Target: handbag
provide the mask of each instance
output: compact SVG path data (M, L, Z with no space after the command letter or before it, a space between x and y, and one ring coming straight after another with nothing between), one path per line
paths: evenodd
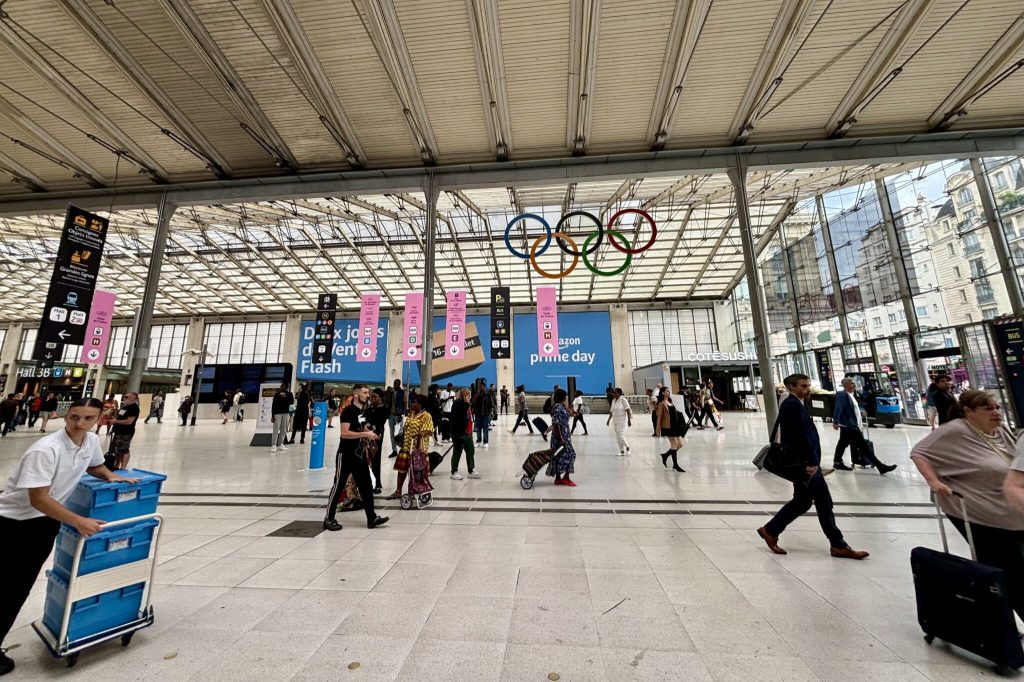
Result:
M591 414L591 409L588 404L582 403L580 409L580 413L583 415L587 415Z
M777 440L780 425L778 417L772 429L770 442L761 449L751 462L760 470L766 470L770 473L791 482L800 482L806 484L808 479L803 462L791 456Z

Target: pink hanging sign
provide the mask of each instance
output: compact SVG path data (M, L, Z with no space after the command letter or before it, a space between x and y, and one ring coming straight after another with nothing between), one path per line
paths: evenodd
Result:
M445 359L459 360L464 358L466 335L466 310L467 302L465 290L447 291L446 335L445 354Z
M540 358L555 358L559 357L557 313L557 292L556 287L538 287L536 291L537 311L538 353Z
M80 358L80 362L88 364L100 364L105 362L106 355L111 333L112 318L115 306L116 294L108 291L95 290L88 320L86 324L86 330Z
M379 317L380 299L380 294L362 294L361 301L356 357L356 362L375 362L377 353L377 333Z
M403 345L403 361L420 361L422 357L422 346L426 331L423 327L423 308L424 298L422 292L411 292L406 294L405 303Z

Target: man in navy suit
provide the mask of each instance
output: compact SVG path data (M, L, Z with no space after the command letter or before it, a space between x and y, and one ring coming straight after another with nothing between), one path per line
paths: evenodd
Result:
M764 526L756 530L772 552L780 555L788 553L778 545L778 538L788 525L808 511L813 504L820 524L831 545L831 556L838 558L863 559L869 556L868 552L853 550L845 541L836 523L833 511L833 502L826 482L820 468L821 452L818 432L804 404L811 391L809 378L803 374L793 374L783 380L790 394L780 406L778 420L782 447L789 456L800 459L804 465L808 479L793 483L793 498Z
M834 453L834 468L838 470L852 471L852 467L847 466L843 461L843 455L847 446L851 446L851 455L854 463L858 463L858 459L869 461L883 475L897 469L896 465L885 465L878 460L872 448L865 443L862 431L862 422L860 408L855 395L855 381L845 377L842 381L843 390L836 393L833 415L833 428L840 432L840 437Z

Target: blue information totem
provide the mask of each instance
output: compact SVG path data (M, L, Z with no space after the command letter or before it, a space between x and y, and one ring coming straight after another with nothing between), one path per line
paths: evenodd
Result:
M309 461L309 468L311 470L324 468L324 456L328 415L328 406L326 401L314 402L313 413L313 419L312 434Z

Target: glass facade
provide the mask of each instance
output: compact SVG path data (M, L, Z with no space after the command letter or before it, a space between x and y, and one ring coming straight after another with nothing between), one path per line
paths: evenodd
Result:
M152 369L166 369L171 370L182 369L182 355L185 348L188 325L181 324L179 325L161 325L153 326L151 330L151 341L148 362L148 367Z
M843 187L814 198L803 198L757 258L765 294L770 338L777 373L802 370L817 379L812 349L828 349L835 374L850 371L886 372L901 395L905 418L924 418L920 394L936 372L950 373L958 387L999 389L1000 382L985 321L1013 312L1007 277L1024 289L1024 164L1020 157L983 158L978 165L986 182L979 182L970 161L951 159L920 165L874 181ZM753 351L753 331L739 328L749 316L749 297L743 282L730 295L727 309L732 312L739 349ZM997 248L1005 245L1012 273L1003 273ZM983 193L988 190L995 213L990 224ZM908 292L903 292L899 283L905 275ZM843 322L848 327L848 338L842 338Z
M638 310L629 312L633 367L640 367L664 361L680 361L689 353L711 352L719 350L715 322L715 311L711 307L675 310Z
M282 362L281 353L284 335L285 322L248 322L244 323L225 323L207 324L204 333L204 342L207 346L210 364L269 363Z

